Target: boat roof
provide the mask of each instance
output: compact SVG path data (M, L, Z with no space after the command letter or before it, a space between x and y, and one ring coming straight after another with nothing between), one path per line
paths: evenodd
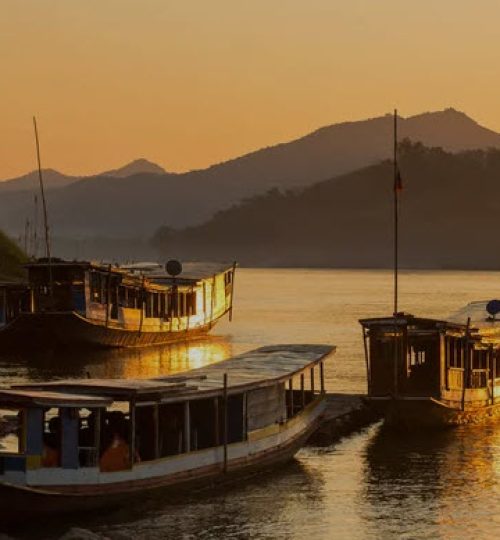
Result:
M480 326L484 325L487 326L500 323L499 317L494 319L487 311L486 307L490 300L485 300L481 301L477 301L471 302L453 313L449 316L449 320L458 323L460 322L465 323L469 317L471 321L470 322Z
M155 282L170 283L174 281L179 282L186 281L198 281L209 278L226 271L233 267L235 263L223 262L187 262L182 264L183 269L181 274L175 277L175 279L171 276L163 269L159 271L154 271L148 274L148 278Z
M484 300L482 301L475 301L470 303L453 313L449 317L450 321L458 323L459 322L466 321L469 317L472 324L477 330L479 334L483 337L485 342L494 344L498 346L500 343L500 315L497 315L494 319L488 312L486 307L490 300Z
M224 375L227 374L228 393L235 393L239 391L267 386L283 381L322 361L327 356L334 353L336 348L330 345L279 345L259 348L223 361L182 373L151 379L95 379L65 380L15 385L11 388L27 391L47 391L55 394L60 392L86 396L97 396L120 400L149 401L153 399L163 402L184 400L189 397L207 397L211 395L220 395L224 388ZM0 406L3 399L0 393Z
M134 263L122 265L95 261L70 261L59 259L52 259L51 266L55 268L70 268L93 269L104 272L109 272L129 276L145 276L150 282L168 285L174 282L179 283L187 282L192 283L205 279L209 279L218 274L227 271L236 263L222 262L182 262L182 273L174 278L167 273L162 263L154 262ZM44 258L24 265L26 269L46 267L49 265L48 260Z
M368 328L375 327L387 327L410 326L424 330L438 330L445 329L463 331L466 329L466 324L445 320L422 317L417 317L411 314L404 313L400 313L395 316L360 319L361 325Z
M78 394L73 394L56 391L48 391L28 388L24 389L6 389L2 388L0 391L0 406L9 407L52 407L56 406L79 407L106 407L112 403L112 399L103 397Z

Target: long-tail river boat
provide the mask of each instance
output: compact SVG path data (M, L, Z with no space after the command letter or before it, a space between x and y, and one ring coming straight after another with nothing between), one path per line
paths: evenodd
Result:
M500 335L496 322L490 318L484 309L475 309L476 317L464 324L464 312L446 321L419 317L402 313L392 317L365 319L360 321L363 328L368 385L368 400L384 414L388 422L409 427L454 425L480 422L500 415Z
M325 407L324 364L335 351L335 347L322 345L285 345L260 348L224 361L180 374L145 380L71 380L17 385L0 389L0 408L16 426L4 432L0 442L0 520L14 521L47 513L77 511L120 503L128 497L164 489L184 489L194 484L207 485L289 460L317 428Z
M221 316L232 312L235 266L212 263L185 263L177 276L169 275L160 264L154 263L119 266L90 262L65 261L55 259L27 263L28 283L0 283L0 345L8 347L78 345L91 345L105 347L133 347L162 344L199 337L207 333Z

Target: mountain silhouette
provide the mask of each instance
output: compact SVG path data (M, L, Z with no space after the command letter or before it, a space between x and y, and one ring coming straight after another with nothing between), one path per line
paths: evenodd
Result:
M33 171L22 176L16 178L0 181L0 193L31 190L32 191L37 190L39 185L39 175L38 171ZM45 189L51 189L64 187L76 182L81 177L69 176L61 173L53 169L47 168L49 169L42 169L42 173Z
M166 172L163 168L156 164L143 158L141 158L133 161L120 168L104 172L94 176L104 176L118 178L123 178L139 174L165 174Z
M162 174L142 173L124 178L115 178L109 175L83 178L57 190L52 190L47 198L52 232L63 237L144 237L150 235L162 225L177 228L198 225L210 219L216 212L230 207L239 201L264 193L270 189L294 190L380 162L391 156L393 120L391 115L361 121L347 122L324 127L296 140L263 149L204 169L178 174L168 173ZM399 135L432 146L438 146L451 153L470 149L500 148L500 134L483 127L463 113L452 108L399 119ZM23 230L25 218L32 214L32 198L22 191L2 192L0 199L0 225L11 234L18 234Z
M218 213L207 223L179 231L163 228L156 233L154 242L160 254L191 260L207 258L237 260L244 265L260 266L349 267L388 267L392 266L393 234L393 168L391 160L319 183L299 191L285 193L273 190ZM438 148L428 148L419 143L405 142L400 145L400 165L403 181L400 218L400 265L409 268L439 268L500 269L497 223L500 212L500 149L468 151L453 154Z
M142 158L130 162L122 167L90 176L95 177L103 176L117 178L123 178L143 173L148 174L165 174L166 172L161 166ZM22 176L11 179L0 181L0 193L8 191L17 191L34 190L38 189L39 183L39 172L35 170ZM66 175L50 168L42 169L42 173L45 189L51 189L65 187L87 177L81 176L74 176Z

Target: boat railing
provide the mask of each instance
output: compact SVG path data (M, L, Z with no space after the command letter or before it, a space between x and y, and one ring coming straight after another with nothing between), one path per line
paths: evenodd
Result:
M489 375L489 369L472 369L470 375L470 388L483 388L487 387L488 383Z
M476 369L472 369L468 375L468 380L465 387L475 389L487 387L490 375L490 370L486 368ZM450 367L448 370L448 389L453 390L458 390L463 388L464 382L464 368Z
M464 369L462 368L450 367L448 370L448 388L452 390L459 389L463 389L464 375Z

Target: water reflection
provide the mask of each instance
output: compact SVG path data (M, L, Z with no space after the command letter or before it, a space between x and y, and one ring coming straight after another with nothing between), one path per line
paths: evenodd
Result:
M233 355L231 342L223 337L210 337L205 339L174 344L166 346L131 349L80 351L71 349L34 354L27 356L0 356L0 379L3 384L60 378L84 378L88 376L98 378L148 378L195 368L228 358Z
M468 426L431 433L402 433L382 427L367 446L365 458L365 494L367 506L365 516L368 528L375 536L385 538L390 536L461 538L489 538L500 499L498 486L500 478L500 431L498 425L490 424L483 426Z

